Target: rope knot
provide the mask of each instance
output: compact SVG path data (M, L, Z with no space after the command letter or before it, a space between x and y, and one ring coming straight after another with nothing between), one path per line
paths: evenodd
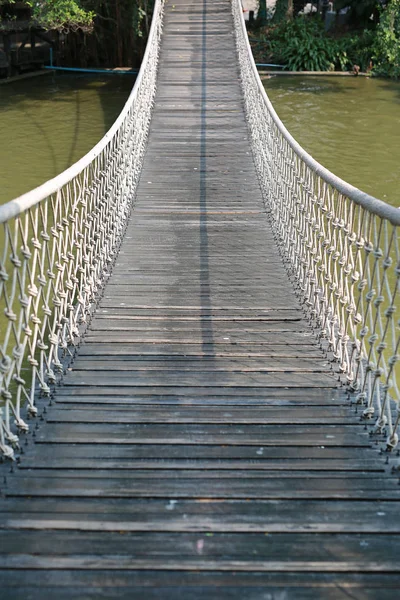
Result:
M387 318L391 318L396 311L396 307L392 305L393 306L388 307L384 312L384 314Z
M38 239L33 237L31 241L33 246L36 250L41 250L42 246L42 245Z
M375 431L378 433L382 433L386 426L388 422L387 416L381 414L378 418L375 424Z
M372 418L374 414L375 410L376 409L372 406L370 406L363 411L362 416L364 419L368 420Z
M22 266L22 262L21 261L18 257L17 255L11 255L10 258L11 263L15 266L13 267L19 268Z
M356 399L356 403L359 404L364 404L367 398L367 396L366 392L361 392L357 395Z
M12 310L12 309L5 309L4 312L5 316L10 320L8 321L15 322L17 318L16 312L15 314Z
M374 291L373 289L368 292L367 293L365 297L366 298L366 302L371 302L375 294L375 289Z
M16 418L14 422L17 427L21 432L26 433L29 431L29 426L20 418Z
M382 264L384 269L386 269L390 267L392 265L393 261L391 257L389 256L387 256L384 260Z
M394 432L387 438L386 443L386 448L387 452L391 452L397 445L399 440L398 435L398 434Z
M2 359L0 363L0 371L4 374L6 374L10 369L12 364L12 360L9 356L5 355Z

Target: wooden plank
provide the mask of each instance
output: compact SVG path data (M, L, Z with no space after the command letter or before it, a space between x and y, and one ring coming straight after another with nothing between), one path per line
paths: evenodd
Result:
M104 570L93 575L90 569L84 570L73 569L62 571L52 570L45 576L38 570L24 570L19 572L19 584L35 598L39 597L40 590L51 593L56 590L66 598L80 597L99 598L100 594L106 598L131 598L133 593L135 598L162 598L182 600L187 597L198 599L206 597L215 600L222 597L237 600L241 598L262 598L262 594L271 593L276 597L283 594L290 599L315 600L322 597L330 600L345 599L350 597L371 599L392 597L398 588L400 580L398 574L372 573L313 574L289 572L285 574L279 573L224 573L212 571L205 573L180 573L167 571L112 571ZM12 578L17 574L4 575L4 589L13 590ZM75 595L80 589L82 594Z
M277 478L266 479L265 477L238 480L234 478L218 479L204 477L201 479L180 477L176 480L160 477L156 480L146 478L138 479L99 477L88 480L70 475L68 479L51 476L51 486L47 485L50 478L37 476L29 477L21 471L16 484L12 478L5 489L8 498L20 496L91 498L159 498L190 499L195 498L206 499L274 499L278 500L291 499L347 500L351 499L384 500L400 500L400 490L397 482L385 477L374 477L320 478L306 479L302 477L294 478Z
M319 394L318 404L326 404L341 388L311 388L306 384L302 388L274 387L223 387L219 386L201 387L190 386L182 387L177 386L153 387L149 386L145 387L120 387L104 385L100 387L61 386L56 391L58 397L67 395L72 398L76 396L112 396L116 398L122 397L145 398L174 398L190 400L194 398L225 399L248 399L258 398L265 402L269 398L281 399L294 397L290 392L295 392L299 399L299 403L307 404L309 396L315 391Z
M165 372L172 371L176 373L185 372L215 372L258 373L275 371L294 372L332 372L332 364L326 359L315 360L315 359L300 358L295 361L286 357L276 357L266 360L222 359L206 357L200 360L192 359L188 357L177 357L174 361L171 356L165 358L160 357L156 360L146 360L146 357L130 357L114 358L111 362L103 357L78 357L69 371L127 371L132 372L141 371L152 372L150 371Z
M134 556L123 556L119 553L114 555L108 553L102 556L94 555L81 556L82 554L58 557L53 554L39 556L24 554L5 556L0 555L0 569L28 569L65 570L71 569L78 570L114 570L139 571L143 570L182 571L201 571L260 573L284 573L293 571L297 573L364 573L400 573L400 560L395 558L391 561L384 562L381 560L369 561L362 558L358 561L320 561L301 560L293 561L284 560L280 561L246 560L228 560L221 558L208 560L197 558L191 560L187 558L175 560L163 558L159 559L140 559Z
M174 344L140 343L123 343L113 342L94 343L86 342L80 346L79 354L83 356L161 356L188 356L201 357L205 356L218 357L230 357L244 358L248 357L263 358L278 357L283 358L290 357L294 359L305 357L321 359L321 350L315 345L309 344L292 344L272 345L240 344L228 345L220 344L216 345L212 343L182 344L178 343ZM303 387L314 387L309 385Z
M298 469L293 464L291 469L284 469L280 472L269 469L267 464L262 468L258 465L254 465L246 472L246 465L237 464L235 468L230 465L221 469L219 464L183 465L177 469L172 466L166 466L166 469L161 461L155 466L144 468L140 466L114 470L106 463L89 469L81 467L78 471L75 467L58 469L54 467L50 470L37 464L30 467L20 468L21 476L28 478L48 478L76 480L87 479L114 479L120 481L123 477L129 484L132 479L141 481L158 478L164 481L180 479L179 481L198 479L202 484L203 480L219 479L224 480L246 479L250 487L254 480L292 479L297 481L301 479L312 479L317 487L327 479L337 479L341 481L345 479L351 479L358 483L360 479L367 479L374 484L382 479L392 481L397 477L389 471L385 477L385 470L353 470L348 466L346 471L330 470L329 465L325 465L318 470L308 469L306 464L302 469ZM365 486L365 482L361 482L360 487Z
M313 459L304 460L293 458L277 460L257 459L248 460L244 459L237 460L231 459L212 459L202 460L186 459L182 458L174 460L163 458L152 460L147 458L138 460L122 458L115 459L107 457L101 457L101 464L98 459L82 458L72 458L60 457L54 458L47 453L41 456L37 452L33 457L31 451L26 459L25 456L19 465L20 470L32 469L36 470L41 469L65 469L79 471L87 469L121 471L144 470L197 470L218 471L219 477L221 470L241 470L241 477L245 476L243 470L249 472L255 470L265 472L267 476L272 472L278 472L280 476L284 476L285 472L305 472L304 476L310 477L314 473L358 473L368 474L385 472L385 466L377 461L375 456L368 459L360 460L355 457L341 460L337 458L321 460ZM82 456L86 455L84 449Z
M29 452L22 457L22 464L27 460L53 459L58 461L69 460L69 458L97 459L98 462L116 459L122 466L124 461L136 459L147 460L182 460L201 459L210 461L235 459L243 461L261 458L266 461L280 460L295 466L297 461L306 460L311 460L317 464L319 460L329 461L331 470L334 464L340 464L340 460L345 460L350 465L356 465L360 458L359 446L348 447L334 446L283 446L243 445L209 444L205 445L197 444L176 445L172 443L158 444L142 444L133 442L127 447L123 445L109 445L105 443L93 443L87 442L83 445L77 445L72 442L63 444L62 448L57 446L57 442L43 444L39 442L29 448ZM381 469L385 461L374 447L363 447L363 460L370 461L377 469ZM392 465L397 459L393 458L388 464Z
M273 332L259 333L243 332L215 333L212 328L206 327L202 329L200 326L198 332L174 332L170 331L142 332L126 330L112 329L107 330L107 343L138 344L147 344L151 343L160 344L180 344L185 345L202 344L209 344L218 347L220 344L224 346L233 345L254 345L259 346L264 344L271 345L286 345L282 338L286 335L282 332L277 333ZM316 343L310 333L300 332L299 333L290 331L286 336L290 338L290 343L303 345L305 339L311 344ZM103 330L99 331L88 331L85 339L87 343L103 343L105 334ZM294 366L293 361L290 365Z
M76 395L70 389L59 388L54 396L51 402L57 404L60 408L70 405L84 408L84 405L99 405L99 409L103 405L124 406L128 405L133 408L137 406L169 406L174 407L185 406L242 407L280 407L284 408L309 407L319 408L334 407L348 407L348 414L360 415L362 409L358 406L352 408L346 400L334 397L332 390L324 396L319 389L320 397L308 397L303 388L301 397L293 397L280 394L273 387L271 393L254 397L243 393L239 394L228 395L226 390L220 395L215 396L206 394L186 395L141 394L133 395L129 393L108 395L103 395L92 390L77 390ZM281 387L278 391L285 392Z
M201 373L171 372L161 372L162 378L157 376L157 373L144 371L130 372L121 371L117 373L103 371L99 372L81 371L71 371L68 378L64 382L64 386L95 386L112 385L116 387L143 386L163 386L184 387L194 385L201 387L243 387L247 388L258 387L274 387L287 385L288 377L287 372L246 373L242 374L233 372L229 373L217 372L209 373L206 379ZM338 378L331 374L294 372L291 371L291 387L316 387L321 388L326 387L330 388L338 385Z
M96 548L96 560L100 560L101 554L110 555L116 554L133 559L145 555L154 560L170 559L184 557L216 560L216 556L228 560L243 560L250 555L255 563L264 560L287 562L295 560L300 553L304 561L323 562L332 567L335 561L342 563L342 570L344 561L379 561L388 544L392 547L393 557L399 556L399 540L388 535L354 534L350 535L340 534L248 534L216 533L208 535L203 532L193 533L171 533L167 532L129 533L110 532L106 534L98 532L88 532L50 531L36 532L15 530L12 536L0 530L0 545L2 552L17 555L34 552L41 555L48 553L60 557L73 554L78 546L82 555L90 555ZM348 571L355 570L350 567Z
M397 502L383 500L378 503L367 500L305 500L301 499L283 500L259 500L255 502L244 500L199 499L155 498L150 499L132 498L43 498L33 497L27 502L25 497L15 497L1 500L0 528L19 529L58 529L84 531L148 531L232 533L348 533L400 533Z
M58 439L59 443L73 442L78 443L117 443L121 444L144 443L161 443L190 444L229 444L269 446L275 445L308 446L317 445L334 446L365 447L371 446L372 441L367 434L363 435L358 425L349 424L343 425L307 425L275 424L271 425L219 424L160 424L76 423L53 423L50 427L39 429L36 436L36 443L45 441L50 442Z
M216 586L214 581L209 583L209 575L204 579L201 586L184 585L160 582L156 572L152 572L153 584L150 588L147 581L141 585L132 585L127 581L126 585L115 587L114 580L110 575L108 585L104 585L100 590L98 586L94 586L90 579L82 585L72 583L67 587L62 584L65 577L52 580L53 585L46 582L45 588L38 587L39 576L35 578L32 572L24 573L23 581L17 589L9 586L8 582L3 588L6 600L11 597L16 600L24 600L28 597L32 600L43 599L43 588L50 598L56 597L60 600L69 600L79 598L87 600L98 600L100 592L103 599L110 600L120 599L141 600L145 597L148 600L184 600L189 597L193 600L201 600L206 596L208 600L219 600L222 596L230 600L239 600L243 598L262 597L267 586L268 593L276 597L284 593L286 600L320 600L321 596L327 600L348 600L350 593L353 598L359 598L365 600L376 600L379 588L379 599L384 600L391 600L395 589L395 585L390 586L381 580L381 587L375 584L371 586L369 582L354 584L348 582L348 576L343 575L340 581L326 583L316 586L313 580L313 586L277 586L270 583L262 582L258 588L255 584L236 586L236 580L239 574L234 574L231 584ZM132 572L127 572L127 580L132 579ZM258 578L260 574L254 574Z
M330 424L346 426L351 423L357 423L356 419L351 420L348 409L343 412L328 410L320 411L321 415L314 409L308 412L296 411L291 407L285 411L278 411L270 413L270 411L250 411L216 410L209 407L205 410L194 410L190 407L183 410L160 409L155 407L135 410L122 408L114 406L107 410L90 407L85 409L69 405L64 409L53 409L47 419L47 423L119 423L123 424L148 423L153 424L157 423L186 424L225 424L262 425L279 424L298 425L317 424L322 425L329 419Z

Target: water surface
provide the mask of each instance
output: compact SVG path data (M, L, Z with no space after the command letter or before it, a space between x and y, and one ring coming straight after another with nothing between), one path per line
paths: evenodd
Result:
M264 81L265 88L279 116L295 139L318 161L338 176L364 191L396 206L400 206L400 82L358 77L291 77L275 77Z
M134 82L133 76L127 75L71 75L57 73L0 85L0 204L34 188L60 173L88 152L103 136L115 120L127 99Z

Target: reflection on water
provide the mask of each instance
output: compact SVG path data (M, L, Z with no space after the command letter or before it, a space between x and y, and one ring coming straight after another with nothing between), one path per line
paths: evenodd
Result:
M317 160L334 173L355 186L395 206L400 206L400 83L385 80L353 77L303 77L274 77L264 82L268 94L279 116L295 139Z
M112 124L125 103L134 82L133 76L125 75L100 76L52 74L0 86L0 204L28 191L60 173L90 150L101 138Z

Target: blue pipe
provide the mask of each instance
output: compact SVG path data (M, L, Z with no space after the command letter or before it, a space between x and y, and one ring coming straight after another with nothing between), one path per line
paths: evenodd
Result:
M257 69L259 67L268 67L281 68L285 68L286 66L287 65L282 65L266 63L257 63L256 65Z

